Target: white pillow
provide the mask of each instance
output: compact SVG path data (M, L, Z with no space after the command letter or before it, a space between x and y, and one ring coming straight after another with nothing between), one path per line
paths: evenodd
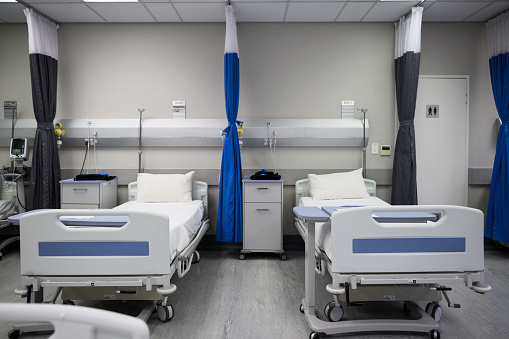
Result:
M192 182L194 171L184 174L160 174L138 173L137 182L137 201L145 203L150 202L187 202L192 201Z
M340 199L370 198L362 175L362 168L350 172L336 173L321 175L309 174L308 178L310 193L312 198L317 200Z

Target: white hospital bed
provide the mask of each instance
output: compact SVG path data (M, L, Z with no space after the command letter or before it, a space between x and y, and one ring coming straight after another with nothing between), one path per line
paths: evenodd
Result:
M164 322L173 318L173 307L167 303L168 296L178 288L170 281L176 271L181 278L189 271L192 263L199 261L199 253L195 250L210 225L207 215L208 195L208 184L198 181L192 181L192 202L158 203L140 203L136 201L137 187L136 183L129 184L129 202L109 210L48 210L25 214L20 218L22 287L17 289L16 293L23 296L33 294L34 302L42 302L43 288L49 286L63 288L62 298L66 304L75 300L149 300L154 301L143 310L138 317L147 320L156 305L159 319ZM59 290L53 300L57 298Z
M306 294L301 308L312 331L310 339L319 338L319 332L328 334L378 331L396 331L429 332L431 338L439 338L440 305L441 293L446 298L449 307L460 307L450 302L447 293L450 288L444 285L461 282L478 293L488 292L492 288L484 283L484 259L483 238L484 218L482 212L469 208L454 206L390 206L373 199L374 206L347 208L339 208L330 216L317 206L338 204L333 201L309 201L308 179L296 182L296 206L308 205L303 209L298 207L293 210L299 216L295 220L296 227L306 242ZM342 304L353 305L370 301L404 301L404 311L410 311L419 318L415 320L404 319L400 320L384 319L340 321L345 313ZM328 272L333 281L325 289L334 296L334 301L327 304L324 310L328 322L318 319L315 313L315 283L313 270L322 275ZM365 179L369 194L372 198L376 193L376 182ZM432 221L424 222L408 217L418 213L429 215ZM370 199L350 199L342 203L352 206L366 205L358 202ZM428 302L425 311L416 305L416 301ZM379 218L388 214L393 217L390 223ZM327 222L329 227L330 242L327 246ZM433 245L440 247L432 250Z

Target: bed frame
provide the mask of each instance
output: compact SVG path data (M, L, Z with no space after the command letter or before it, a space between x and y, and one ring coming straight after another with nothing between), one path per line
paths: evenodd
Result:
M188 246L171 261L169 253L169 217L161 213L111 210L84 210L60 209L28 213L20 218L21 246L21 263L22 287L15 290L17 294L23 296L32 295L32 302L43 302L43 288L50 286L59 288L53 300L54 303L61 289L64 303L72 303L71 300L153 300L153 304L147 306L138 317L147 320L155 307L161 322L169 321L173 316L173 307L167 303L168 296L176 290L176 286L170 281L176 271L181 278L188 272L193 262L199 261L199 253L195 250L208 228L209 222L207 215L203 218L199 230ZM80 216L101 218L121 217L130 219L123 225L113 225L106 222L91 226L66 226L59 220L63 216ZM51 246L56 242L67 242L85 246L87 254L70 256L56 256L51 253ZM207 183L193 180L193 199L201 199L204 203L206 212L208 202ZM129 183L129 200L136 200L136 183ZM47 245L46 253L39 251ZM103 251L94 256L95 251Z
M314 270L322 276L327 270L333 281L325 289L334 296L334 301L327 304L324 313L329 322L318 319L315 313L314 274L306 274L306 295L301 308L312 331L310 338L317 339L320 333L328 334L377 331L396 331L429 332L430 338L439 338L438 325L442 310L438 303L443 294L450 308L460 306L451 302L447 294L450 289L446 284L461 283L479 293L487 292L492 288L484 283L484 251L483 234L484 218L481 211L470 208L455 206L370 206L339 210L330 216L332 239L332 259L314 245L314 221L295 218L295 225L304 240L313 243L314 251L306 249L306 272ZM392 320L384 319L340 321L344 315L343 302L348 306L370 301L404 301L404 310L413 312L418 320ZM380 213L428 212L437 216L437 222L426 223L406 221L400 222L376 222L375 214ZM422 250L418 253L406 250L397 253L390 241L421 241ZM296 200L309 195L307 179L297 181L296 190ZM446 248L434 251L428 249L437 239L444 242ZM415 301L429 302L424 311L416 305ZM376 183L368 181L370 193L376 192ZM357 246L367 241L368 246ZM373 249L380 244L381 248Z

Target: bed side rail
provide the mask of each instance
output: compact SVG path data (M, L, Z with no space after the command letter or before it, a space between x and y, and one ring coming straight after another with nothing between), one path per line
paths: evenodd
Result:
M40 275L48 276L53 275L77 276L90 275L127 275L131 274L140 275L168 274L170 269L169 230L169 218L165 214L131 211L105 210L71 210L48 210L27 214L20 218L21 256L21 274L29 276ZM84 216L85 218L118 217L125 218L123 226L111 226L102 221L92 226L66 226L58 218L70 216Z
M148 325L143 320L123 314L89 307L46 304L36 304L2 303L0 306L0 320L5 321L42 322L51 322L54 328L54 333L50 338L86 338L90 339L97 338L112 337L120 339L149 339L150 335Z
M208 229L209 225L209 221L208 219L204 221L202 226L194 238L188 246L181 252L177 258L178 262L177 272L180 279L190 270L192 262L197 262L200 258L195 256L200 255L195 251L200 242Z
M363 207L344 209L334 212L331 217L332 227L332 270L337 273L384 273L407 272L453 272L482 271L484 267L484 249L483 239L484 217L482 212L471 208L456 206L440 206L395 206ZM377 222L372 216L379 212L403 213L414 212L426 212L440 216L436 222Z

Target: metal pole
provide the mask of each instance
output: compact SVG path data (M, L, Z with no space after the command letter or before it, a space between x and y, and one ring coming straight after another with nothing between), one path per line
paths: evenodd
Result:
M366 113L363 109L362 113L363 111L363 177L366 178L366 149L365 130L365 117Z
M138 108L139 114L140 112L139 129L139 148L138 152L139 156L139 162L138 173L142 173L142 169L141 165L142 161L142 151L141 147L142 145L141 141L142 131L142 113L146 110L142 108Z

